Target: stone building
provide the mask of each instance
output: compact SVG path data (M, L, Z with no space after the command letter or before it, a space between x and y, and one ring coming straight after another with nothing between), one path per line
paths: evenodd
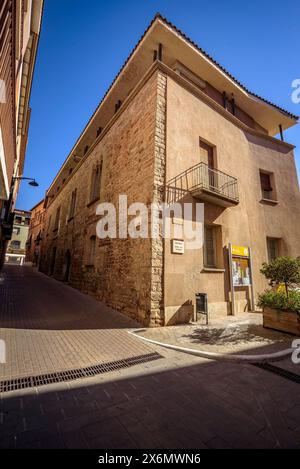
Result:
M283 140L283 131L297 122L297 117L249 91L223 68L167 20L157 15L132 52L87 124L48 190L46 200L45 228L40 266L43 272L65 281L111 306L137 319L147 326L157 326L189 321L193 314L196 292L207 293L209 315L214 316L241 312L254 307L249 285L253 285L253 297L267 286L259 272L262 262L277 255L299 255L300 199L292 145ZM99 202L110 202L117 206L119 194L126 194L129 206L132 202L152 203L177 202L204 203L204 246L196 250L185 249L188 240L184 234L178 239L176 231L185 222L181 216L169 214L172 224L171 239L159 237L100 239L96 234L96 225L99 220L96 209ZM194 228L202 229L193 214L190 221ZM243 254L229 265L231 254Z
M13 231L12 236L7 248L5 258L5 263L10 263L23 265L25 260L26 248L26 243L27 241L31 215L30 211L27 211L16 209L14 213Z
M40 29L43 5L43 0L1 0L0 5L0 269L3 260L7 242L11 237L13 218L12 211L19 187L20 178L23 174L24 162L28 136L28 131L31 111L29 106L29 102Z
M44 227L44 219L45 215L44 202L44 198L34 206L31 210L31 216L26 245L26 262L32 263L32 265L37 266L39 265L40 257L40 252L43 235Z

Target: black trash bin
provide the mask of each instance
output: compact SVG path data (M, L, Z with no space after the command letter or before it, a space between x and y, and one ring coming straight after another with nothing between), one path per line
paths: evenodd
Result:
M198 318L198 314L202 314L206 316L206 325L208 325L208 312L207 297L207 293L196 293L196 318Z

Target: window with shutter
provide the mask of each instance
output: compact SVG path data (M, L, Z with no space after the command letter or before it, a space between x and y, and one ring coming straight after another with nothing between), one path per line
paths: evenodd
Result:
M279 240L275 238L267 238L267 245L268 257L268 261L270 262L274 260L278 257L278 253L279 249L278 248Z
M266 199L272 199L273 197L273 189L271 185L271 175L267 173L261 172L260 173L260 180L262 193L262 197Z
M90 237L89 250L89 254L88 265L94 265L95 254L96 250L96 236L92 236Z
M100 192L101 178L102 168L102 164L98 164L94 169L92 173L91 190L90 197L90 201L93 201L100 197Z
M75 213L76 199L77 193L77 189L75 189L72 193L71 198L69 214L69 219L73 218Z
M216 267L216 231L215 233L216 227L207 225L205 226L204 241L204 263L206 267Z
M61 209L59 206L56 212L55 222L53 231L57 231L59 229L60 215Z

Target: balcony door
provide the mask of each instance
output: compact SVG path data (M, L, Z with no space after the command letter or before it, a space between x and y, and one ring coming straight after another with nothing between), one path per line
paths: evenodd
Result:
M205 183L208 189L213 190L217 187L216 175L214 171L214 148L213 146L208 144L200 139L200 159L206 166L207 164L207 168L206 170L207 174Z

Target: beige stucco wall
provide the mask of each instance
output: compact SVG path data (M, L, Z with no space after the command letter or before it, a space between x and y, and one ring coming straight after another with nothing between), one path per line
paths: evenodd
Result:
M238 179L239 195L240 201L237 206L225 208L212 204L205 203L205 222L221 225L223 254L220 267L224 267L226 272L203 272L203 250L187 251L181 255L171 253L169 240L165 240L165 296L166 322L185 320L187 314L191 314L196 292L204 292L208 294L209 309L213 315L229 313L230 309L227 303L230 299L227 251L228 243L250 246L253 254L254 287L255 296L266 287L266 283L259 272L262 262L267 260L266 236L282 238L282 254L295 256L300 254L299 234L300 230L300 199L293 154L290 148L280 143L274 143L263 137L258 137L248 134L168 76L167 87L167 131L166 154L166 182L170 180L180 173L200 162L199 137L216 146L217 164L218 169ZM261 203L259 168L274 173L278 203L274 206ZM237 294L237 310L241 311L247 307L247 290L245 286ZM197 202L190 197L190 201Z

